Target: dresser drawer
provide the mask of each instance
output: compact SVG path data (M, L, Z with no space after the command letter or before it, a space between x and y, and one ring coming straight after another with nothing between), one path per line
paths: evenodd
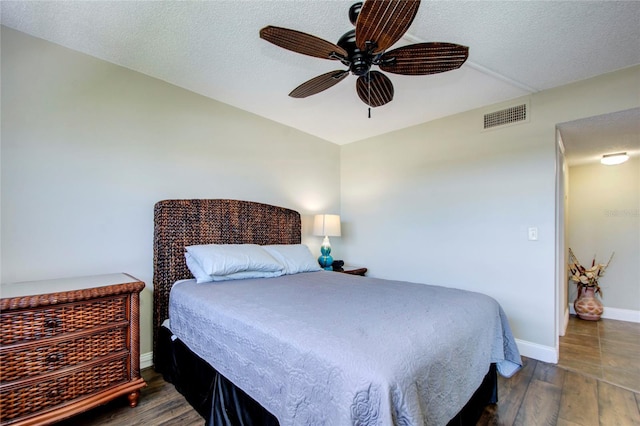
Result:
M12 420L38 412L46 411L48 409L84 396L92 395L103 390L130 381L127 369L127 356L123 354L119 358L115 357L105 361L77 368L66 373L44 377L40 380L33 380L6 385L2 385L0 393L0 413L2 413L2 421L9 425Z
M0 348L0 382L4 383L29 377L90 361L108 354L127 350L127 323L120 327L90 334L84 333L77 333L66 338L52 338L39 341L29 344L24 344L13 347L7 346Z
M13 310L0 313L0 323L2 331L0 338L0 345L6 345L21 342L36 340L95 327L128 320L127 313L127 296L116 296L78 303L71 303L25 310Z

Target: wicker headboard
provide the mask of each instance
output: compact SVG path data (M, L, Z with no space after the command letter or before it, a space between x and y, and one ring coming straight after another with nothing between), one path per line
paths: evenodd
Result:
M168 316L169 293L172 285L178 280L192 277L186 266L184 255L185 246L199 244L246 244L250 243L262 245L273 244L299 244L301 240L301 221L299 213L293 210L265 204L246 201L214 199L196 199L192 200L166 200L156 203L154 210L154 273L153 277L154 295L153 342L155 359L158 331L162 323Z

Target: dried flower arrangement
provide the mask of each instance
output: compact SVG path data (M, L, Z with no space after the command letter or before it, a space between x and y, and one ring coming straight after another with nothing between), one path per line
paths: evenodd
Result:
M602 291L599 285L599 279L603 276L615 253L613 253L606 264L597 264L594 256L591 266L588 269L581 265L571 248L569 248L569 270L571 274L570 279L575 282L579 289L586 287L594 287L595 293L599 293L602 298Z

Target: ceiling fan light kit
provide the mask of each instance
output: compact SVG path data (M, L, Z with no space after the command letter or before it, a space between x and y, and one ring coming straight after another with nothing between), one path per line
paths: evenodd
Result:
M405 34L417 14L420 0L368 0L356 3L349 8L349 19L356 29L346 32L335 44L312 35L298 31L280 27L268 26L260 30L261 38L278 46L295 52L324 59L340 61L348 70L340 69L317 76L296 87L288 96L296 98L304 98L324 91L346 78L350 73L358 77L356 84L356 92L364 103L375 108L389 103L394 98L394 88L390 79L380 71L371 70L371 66L378 66L382 71L405 75L427 75L449 71L459 68L468 58L469 47L451 43L418 43L386 51Z

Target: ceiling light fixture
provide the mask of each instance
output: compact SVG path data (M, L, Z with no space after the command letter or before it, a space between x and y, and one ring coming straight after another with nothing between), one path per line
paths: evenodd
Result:
M602 156L601 163L605 165L615 165L620 164L626 162L629 158L629 157L626 152L620 152L622 153L607 154Z

